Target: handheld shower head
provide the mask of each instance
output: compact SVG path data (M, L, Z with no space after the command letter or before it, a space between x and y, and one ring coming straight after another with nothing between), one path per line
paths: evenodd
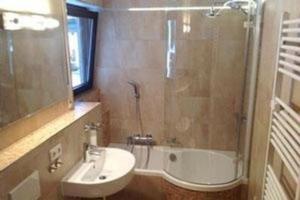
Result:
M127 82L129 83L127 84L129 84L133 87L134 91L134 95L136 99L139 99L140 97L139 84L136 82L132 80Z

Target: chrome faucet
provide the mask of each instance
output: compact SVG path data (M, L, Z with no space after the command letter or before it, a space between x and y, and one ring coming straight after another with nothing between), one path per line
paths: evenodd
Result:
M89 144L87 143L83 143L83 161L86 162L87 162L87 152L89 148Z
M84 162L87 162L87 155L91 155L100 156L103 151L103 149L100 149L97 145L97 131L101 128L101 124L99 123L91 123L84 126L84 128L85 132L89 134L89 142L85 142L83 145L83 158Z
M90 155L101 156L101 155L104 150L99 148L98 146L93 145L86 143L84 143L83 146L83 158L84 162L87 162L87 155Z
M91 130L99 130L101 128L101 124L100 123L96 123L93 122L89 124L86 124L84 127L85 132L87 132Z

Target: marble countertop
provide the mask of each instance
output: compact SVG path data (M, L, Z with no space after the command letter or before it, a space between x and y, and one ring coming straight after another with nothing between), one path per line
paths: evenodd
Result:
M0 173L12 164L30 152L49 139L57 134L77 120L92 110L101 103L87 102L83 102L81 103L76 103L75 108L69 111L52 121L46 124L42 127L12 144L6 148L0 151Z

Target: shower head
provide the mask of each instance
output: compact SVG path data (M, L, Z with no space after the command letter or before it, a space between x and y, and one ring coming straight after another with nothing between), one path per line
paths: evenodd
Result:
M212 6L209 11L204 15L209 18L214 18L218 16L219 14L219 12L215 10L213 6Z
M248 14L246 10L242 7L244 6L248 6L252 1L253 0L230 0L226 2L225 1L224 6L227 6L234 10L239 10L243 12L243 13L247 15Z
M214 18L220 15L220 14L225 8L229 9L236 10L240 11L246 15L248 15L249 8L246 7L250 7L250 6L255 8L256 7L256 3L252 0L229 0L224 3L222 7L224 7L224 9L217 9L213 6L215 6L215 2L216 1L212 0L212 4L209 10L205 15L206 16L209 18Z
M239 4L235 1L230 1L227 3L227 7L228 6L232 9L238 10L241 9L241 5Z
M206 13L205 14L206 17L210 18L214 18L218 16L220 11L221 10L216 10L215 7L215 0L212 0L211 6L208 12Z
M141 98L140 97L139 84L136 82L132 80L127 82L129 83L127 84L129 84L133 87L134 93L134 97L137 99Z

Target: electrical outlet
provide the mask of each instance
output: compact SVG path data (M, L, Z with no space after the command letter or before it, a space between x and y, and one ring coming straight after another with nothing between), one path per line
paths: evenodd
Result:
M62 146L63 145L59 144L57 145L51 149L50 148L49 154L51 164L52 163L56 160L62 156Z

